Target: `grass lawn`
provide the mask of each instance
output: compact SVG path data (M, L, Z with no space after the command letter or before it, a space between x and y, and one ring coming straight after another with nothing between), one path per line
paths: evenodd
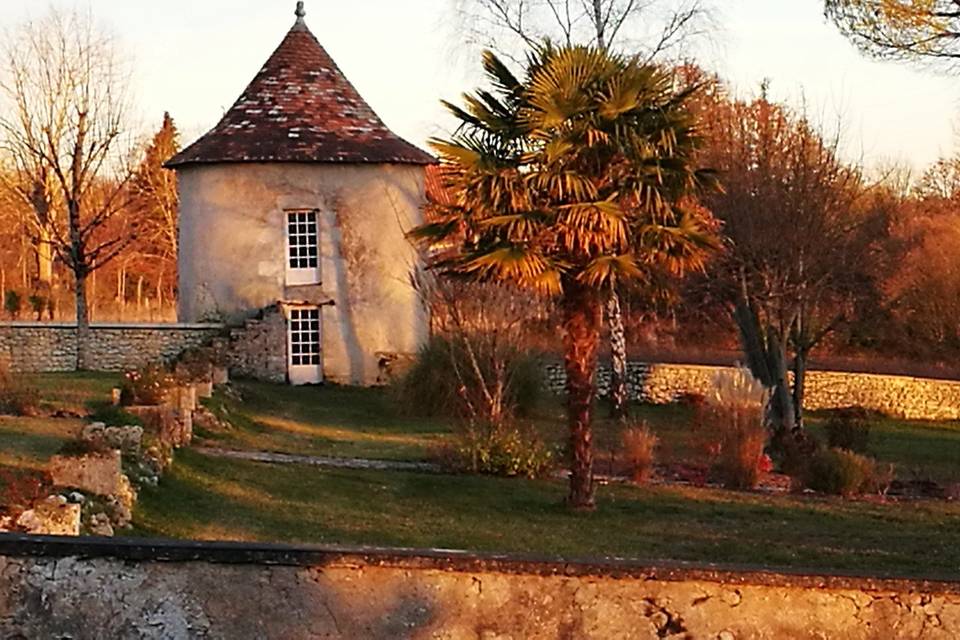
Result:
M65 442L76 437L83 425L83 421L76 419L60 419L0 416L0 467L13 467L40 470L45 468L47 460L58 451Z
M228 448L327 456L420 460L426 457L430 446L443 440L449 433L449 424L442 420L414 417L402 414L395 409L387 390L332 386L314 387L298 387L239 381L236 385L242 396L241 402L220 393L207 402L209 407L232 423L234 429L212 432L199 430L196 434L204 444Z
M53 411L58 409L83 410L92 402L110 401L111 390L120 385L121 375L117 373L87 372L71 372L69 373L49 373L30 376L27 383L39 389L42 408Z
M406 460L422 460L428 457L430 447L449 439L452 429L450 422L441 418L423 418L404 414L397 409L387 390L340 387L295 387L241 381L237 386L244 400L240 401L218 393L209 405L232 422L234 429L197 433L203 443L226 448L299 454ZM908 421L886 418L874 422L869 453L882 461L895 463L900 478L929 478L943 483L960 482L960 423ZM698 456L694 439L690 437L693 409L684 405L659 406L635 404L631 408L632 419L645 421L660 438L659 459L663 461L690 461ZM598 406L595 416L595 437L598 472L605 473L611 468L610 458L619 450L620 424L606 418L604 406ZM566 439L564 411L559 400L547 400L532 419L546 438L560 446ZM822 416L813 415L808 422L813 433L822 436ZM88 388L98 381L87 381Z
M897 476L904 479L931 479L941 483L960 483L960 422L935 422L909 421L892 418L884 418L872 423L868 450L868 454L882 461L895 463ZM820 421L811 419L810 430L824 439Z
M883 504L826 498L805 498L680 487L605 486L599 492L599 509L593 514L569 514L561 504L566 486L560 482L394 472L327 470L297 465L271 465L213 458L184 449L158 487L143 490L135 512L136 534L182 538L249 540L447 548L576 556L625 556L651 560L665 559L863 572L956 579L960 572L960 505L946 502Z

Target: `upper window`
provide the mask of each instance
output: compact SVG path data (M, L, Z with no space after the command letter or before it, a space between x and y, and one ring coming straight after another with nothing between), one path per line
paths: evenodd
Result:
M287 228L286 232L287 242L287 284L312 284L319 283L319 256L317 211L287 211Z

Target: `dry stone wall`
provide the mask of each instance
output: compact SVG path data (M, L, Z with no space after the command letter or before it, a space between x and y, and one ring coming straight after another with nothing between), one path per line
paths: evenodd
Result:
M809 371L806 377L805 406L812 410L858 406L906 419L927 420L960 420L960 381L928 379L914 377L827 371ZM671 403L686 394L705 394L709 391L713 378L726 367L677 364L629 362L627 379L628 394L631 399L658 404ZM566 383L562 364L550 363L545 366L548 387L554 392L561 393ZM597 384L600 395L607 395L610 382L610 368L602 364L598 369Z
M783 574L757 571L639 565L626 562L571 563L435 552L332 549L296 549L258 545L108 541L65 542L55 539L0 536L0 636L7 638L153 638L416 639L479 640L661 638L712 640L834 638L853 640L943 639L960 637L960 584L953 583Z
M224 331L222 325L206 324L96 324L91 327L91 339L88 347L94 368L103 371L120 371L174 358L186 349L203 345ZM9 323L0 323L0 361L8 362L13 370L28 372L52 372L73 371L76 366L76 325L63 323Z

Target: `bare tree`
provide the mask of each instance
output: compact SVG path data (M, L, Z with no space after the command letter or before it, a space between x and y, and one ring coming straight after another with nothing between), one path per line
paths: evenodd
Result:
M708 0L456 0L458 13L477 43L506 55L516 57L518 53L547 39L564 44L591 44L600 48L638 53L650 60L676 51L694 36L704 34L709 21Z
M23 181L20 193L33 192L32 201L43 246L47 244L74 275L77 324L78 368L88 368L87 351L90 318L87 301L87 278L122 251L131 240L130 225L121 225L122 234L107 234L107 223L126 208L129 198L128 183L131 175L126 131L128 107L127 78L114 38L97 27L89 15L51 11L42 19L23 23L9 35L3 55L4 70L0 80L0 93L8 103L0 114L0 149L12 158Z

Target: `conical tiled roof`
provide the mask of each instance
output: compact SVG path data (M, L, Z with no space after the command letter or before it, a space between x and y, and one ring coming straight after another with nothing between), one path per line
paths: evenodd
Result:
M303 21L299 8L297 22L237 101L213 129L169 161L168 167L200 163L269 162L429 164L435 162L431 156L390 131L346 78Z

